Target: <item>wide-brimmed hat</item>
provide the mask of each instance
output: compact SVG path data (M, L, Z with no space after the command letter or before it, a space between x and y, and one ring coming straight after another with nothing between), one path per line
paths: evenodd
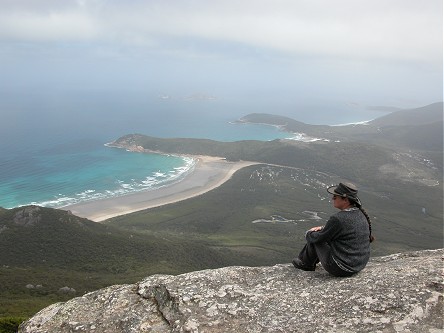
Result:
M354 184L350 183L346 182L348 183L340 183L337 185L332 186L326 189L331 194L339 196L344 198L348 198L349 200L353 201L359 205L361 205L361 202L357 195L358 191L356 186Z

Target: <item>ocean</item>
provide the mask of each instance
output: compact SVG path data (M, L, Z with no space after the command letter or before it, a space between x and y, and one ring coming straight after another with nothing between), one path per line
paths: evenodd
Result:
M200 95L185 99L163 96L124 96L118 94L59 95L19 96L4 95L0 103L0 207L9 208L32 204L56 208L91 200L125 195L136 191L151 190L178 181L194 168L194 160L190 158L155 154L132 153L105 145L125 134L136 133L159 137L183 137L204 138L222 141L234 141L250 139L264 141L292 137L291 133L285 133L273 126L249 124L236 124L232 122L252 112L267 112L248 104L234 108L230 102ZM374 115L366 114L355 121L374 119ZM338 119L338 123L347 122L348 119ZM268 113L280 114L271 109Z

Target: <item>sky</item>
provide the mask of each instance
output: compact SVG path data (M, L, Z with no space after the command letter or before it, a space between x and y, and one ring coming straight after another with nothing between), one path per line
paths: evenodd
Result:
M192 96L200 98L213 97L234 103L248 103L260 110L275 106L281 109L283 114L291 115L291 111L301 106L327 110L329 104L364 108L379 106L406 108L420 107L443 99L443 0L161 0L0 0L0 96L11 99L50 93L57 94L120 93L124 92L182 98Z

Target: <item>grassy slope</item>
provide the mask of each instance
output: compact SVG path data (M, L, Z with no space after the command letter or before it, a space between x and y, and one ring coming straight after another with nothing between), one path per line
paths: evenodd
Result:
M44 306L57 301L62 301L77 295L112 284L134 282L148 275L159 273L175 274L196 269L211 267L217 267L225 262L224 256L200 244L172 235L159 236L151 234L140 235L89 221L71 215L64 211L43 208L39 210L40 221L34 225L20 226L13 222L17 213L24 209L19 208L0 212L0 263L0 316L28 316ZM60 294L59 289L66 286L76 289L76 294ZM26 289L27 284L44 286L39 289ZM178 260L177 253L188 254Z
M240 171L227 183L203 196L174 204L111 219L108 223L127 229L182 235L189 239L208 240L214 247L235 249L239 251L236 264L244 264L242 253L252 248L261 249L256 258L251 258L250 264L272 264L278 262L289 262L295 251L303 245L303 232L312 226L325 223L328 216L334 212L325 192L325 186L340 180L337 176L323 174L313 171L290 169L276 167L252 166ZM442 210L439 212L439 203L435 201L436 209L427 210L427 214L422 213L422 204L429 208L431 203L422 197L423 193L438 194L426 187L415 195L409 192L412 188L406 185L395 191L378 191L363 189L361 197L374 221L374 232L378 239L374 246L373 255L382 255L395 252L417 249L434 248L442 246ZM296 223L255 224L251 221L258 219L269 219L271 215L280 215L288 219L295 219ZM303 211L313 211L320 212L321 221L308 219L309 215ZM404 200L407 195L410 199Z
M380 241L376 244L374 253L379 255L418 248L438 247L442 245L442 186L428 186L421 183L424 179L442 179L442 169L424 166L417 155L370 144L349 142L305 144L276 141L259 144L253 141L228 143L218 146L218 155L234 159L252 160L283 165L299 169L289 169L274 178L272 183L254 183L251 177L257 167L251 167L236 174L235 179L205 196L183 202L111 220L113 224L145 230L186 233L204 235L218 246L234 244L240 248L245 244L263 248L265 244L271 244L272 249L285 247L284 254L287 261L293 250L289 244L295 245L294 237L299 237L307 227L304 223L276 228L269 225L252 225L251 220L274 214L284 214L287 219L304 210L326 211L329 207L324 202L320 203L317 197L325 195L325 186L346 179L355 182L362 190L364 202L375 218L374 229ZM182 153L212 154L211 144L197 140L163 140L140 136L130 138L137 144L146 148L172 151L176 149ZM305 178L317 180L325 178L321 185L314 183L315 193L293 180ZM270 254L269 262L277 259ZM398 160L400 152L403 160ZM427 208L424 215L422 208Z
M373 246L373 255L381 255L402 251L442 247L442 182L437 186L428 186L424 180L442 179L442 149L421 144L416 146L414 151L386 147L387 140L404 140L413 129L402 126L385 137L380 135L376 141L374 128L362 134L358 127L348 130L336 129L330 133L333 137L356 137L359 141L306 144L276 140L268 142L248 141L229 143L192 139L160 139L141 136L126 136L119 141L165 152L222 156L230 160L250 160L282 165L287 167L261 165L248 167L236 173L232 179L220 187L202 196L181 202L112 219L103 226L56 210L42 209L42 219L38 226L20 227L12 223L17 210L0 210L0 316L29 316L42 307L54 302L69 299L75 295L58 293L59 288L68 286L77 290L76 295L112 284L133 282L145 276L156 273L176 274L193 270L230 265L269 265L290 261L304 243L303 232L313 225L323 224L334 211L326 197L325 187L344 179L354 181L361 189L361 198L373 219L373 229L378 241ZM273 214L295 221L287 223L251 223L257 219L270 219ZM427 142L430 134L439 132L441 124L432 131L425 124L415 133L424 133L422 142ZM433 159L434 165L428 166L421 161L423 157ZM317 212L321 220L311 219L308 211ZM41 289L26 289L26 284L43 285ZM328 134L328 129L317 127L315 133ZM417 140L411 140L410 145L417 144Z

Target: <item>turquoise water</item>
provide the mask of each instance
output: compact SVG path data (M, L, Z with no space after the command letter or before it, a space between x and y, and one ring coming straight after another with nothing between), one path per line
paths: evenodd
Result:
M23 205L34 204L48 207L59 208L81 202L119 196L143 190L151 190L178 181L193 169L195 161L191 158L153 154L136 153L105 146L106 141L92 140L76 140L67 135L64 143L59 137L56 143L41 143L31 142L25 146L16 145L16 149L0 157L0 207L11 208ZM210 125L204 130L213 135L206 134L208 138L235 141L241 138L267 140L278 138L287 137L289 133L284 133L271 126L221 123L216 122L210 131Z
M0 189L1 205L6 208L29 204L36 204L49 207L61 207L79 202L119 196L138 191L155 188L180 178L193 167L193 160L189 158L151 154L131 153L121 149L109 148L104 146L81 152L69 151L64 153L37 155L32 157L32 164L25 165L18 160L2 165L3 177ZM7 171L10 176L7 180L4 176Z
M270 140L293 136L278 130L274 126L230 123L250 113L257 112L281 114L285 111L292 113L291 118L309 123L318 123L321 115L324 123L341 123L374 119L377 114L366 112L357 115L355 111L329 105L322 114L303 108L299 110L277 103L263 104L252 98L238 101L220 99L191 101L175 98L165 100L154 94L148 95L142 92L83 92L66 94L51 92L39 95L31 92L13 94L0 93L0 207L10 208L22 205L33 204L57 208L84 201L124 195L132 192L151 189L179 180L194 167L193 160L179 157L150 154L131 153L120 149L106 147L105 144L127 134L139 133L156 137L189 138L204 138L222 141L255 140Z

